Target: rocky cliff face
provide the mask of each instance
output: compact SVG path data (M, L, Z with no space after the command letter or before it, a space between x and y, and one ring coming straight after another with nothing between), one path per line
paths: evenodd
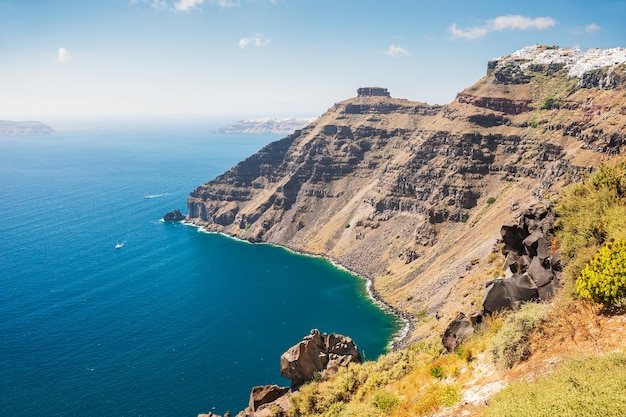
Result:
M557 193L562 185L578 180L600 162L626 153L626 49L593 50L593 54L576 50L534 46L488 63L487 76L462 92L448 106L436 106L389 97L385 88L361 88L357 97L337 103L309 126L269 145L214 180L195 189L188 199L188 221L203 227L253 241L267 241L305 252L326 255L373 281L375 290L393 307L410 314L454 317L459 310L471 311L471 298L461 295L469 290L473 260L488 256L499 237L500 227L531 203ZM412 336L417 337L426 328L418 326Z

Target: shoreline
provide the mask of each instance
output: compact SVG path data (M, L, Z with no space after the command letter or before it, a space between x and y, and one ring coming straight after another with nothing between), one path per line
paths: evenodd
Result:
M179 221L184 225L197 228L199 232L209 234L218 234L234 240L249 244L259 244L268 245L284 249L294 254L323 259L329 262L336 268L347 272L356 278L365 281L365 285L366 291L369 297L379 308L390 313L398 319L401 324L401 328L397 331L387 345L388 352L394 352L408 347L410 335L415 327L414 319L410 314L400 310L389 303L379 293L374 286L374 279L365 274L361 274L343 265L336 259L325 255L310 253L285 245L262 241L258 242L231 235L221 231L209 231L203 226L189 221L187 219Z

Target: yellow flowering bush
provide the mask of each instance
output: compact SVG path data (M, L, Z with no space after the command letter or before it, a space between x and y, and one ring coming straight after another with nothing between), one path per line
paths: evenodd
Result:
M603 246L596 255L585 267L582 271L576 282L577 291L581 296L604 304L608 306L615 306L623 303L626 298L626 239L617 239Z

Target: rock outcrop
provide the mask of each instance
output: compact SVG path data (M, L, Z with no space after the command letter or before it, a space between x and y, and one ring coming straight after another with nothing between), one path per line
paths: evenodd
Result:
M357 92L358 96L379 96L390 97L390 94L386 88L376 87L364 87L362 88L358 88Z
M457 346L471 336L474 332L473 322L462 312L457 315L455 319L450 322L444 333L442 340L443 345L449 353L453 352Z
M176 210L166 213L163 217L163 221L168 222L176 222L180 221L185 220L186 216L181 213L179 209L174 209Z
M504 270L507 277L489 281L486 285L485 297L483 303L483 313L491 313L514 308L521 303L532 301L547 301L553 296L561 285L561 276L560 251L552 251L551 240L555 215L548 205L537 204L530 207L523 212L516 224L502 226L501 233L504 246L503 253L506 257Z
M318 329L313 329L310 334L304 337L302 341L292 347L280 357L280 375L292 381L292 386L296 387L312 380L319 374L320 378L335 373L340 366L346 366L351 363L361 363L361 356L356 345L351 338L338 334L321 334Z
M486 76L457 95L455 101L442 107L390 97L385 89L364 88L357 96L337 103L311 124L269 145L211 181L196 188L188 199L188 221L211 231L217 231L251 241L261 241L282 245L302 252L325 255L373 282L373 290L395 309L411 316L442 314L437 326L442 326L461 310L471 311L471 298L461 294L471 260L486 258L498 238L502 220L520 214L520 207L555 195L562 186L580 179L601 161L608 161L626 153L625 49L583 51L535 45L489 62ZM520 250L521 274L506 278L520 289L530 285L529 294L552 292L552 284L545 284L545 257L525 265L524 250L543 250L544 240L539 240ZM432 328L416 325L409 338L417 339ZM533 277L534 284L524 281Z

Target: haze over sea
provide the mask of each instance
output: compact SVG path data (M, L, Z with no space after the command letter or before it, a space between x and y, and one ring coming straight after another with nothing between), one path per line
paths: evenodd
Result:
M369 360L381 354L401 324L395 317L379 309L367 295L364 282L321 259L294 254L277 247L240 242L221 235L201 233L194 227L160 222L161 215L175 208L185 209L189 192L282 135L212 135L217 126L188 125L182 130L165 127L107 129L61 133L52 136L0 138L0 320L0 414L7 416L96 416L194 416L201 412L234 412L246 407L252 385L290 384L279 375L279 355L315 328L351 336Z

